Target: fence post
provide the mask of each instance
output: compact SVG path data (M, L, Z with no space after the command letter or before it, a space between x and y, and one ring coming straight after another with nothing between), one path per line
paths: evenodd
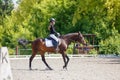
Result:
M18 55L18 46L16 46L16 55Z

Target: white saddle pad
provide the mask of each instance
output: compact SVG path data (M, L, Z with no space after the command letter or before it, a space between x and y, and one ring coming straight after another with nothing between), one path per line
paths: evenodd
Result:
M45 39L45 43L46 47L53 47L52 40L50 40L46 38Z

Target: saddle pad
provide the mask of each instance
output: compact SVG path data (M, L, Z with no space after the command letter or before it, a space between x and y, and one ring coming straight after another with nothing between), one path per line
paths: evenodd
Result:
M46 38L45 39L45 43L46 47L53 47L52 40L50 40Z

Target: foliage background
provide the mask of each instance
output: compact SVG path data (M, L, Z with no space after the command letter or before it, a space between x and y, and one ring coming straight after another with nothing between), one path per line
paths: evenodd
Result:
M112 53L117 52L117 54L120 54L119 48L120 48L120 22L120 0L17 0L18 7L14 7L13 1L11 0L0 0L0 46L6 46L10 48L11 49L15 48L18 44L17 42L19 38L24 38L29 40L33 40L39 37L46 38L49 34L48 28L49 20L53 16L56 20L56 30L61 34L65 34L80 31L84 34L96 34L96 41L98 41L94 44L105 46L100 48L101 53L105 54L108 53ZM112 44L109 47L108 44Z

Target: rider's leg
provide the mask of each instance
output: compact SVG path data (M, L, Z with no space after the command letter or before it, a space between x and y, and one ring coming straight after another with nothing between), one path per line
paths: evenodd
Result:
M57 52L59 50L58 45L59 44L58 41L59 41L57 37L53 34L50 34L50 37L54 39L53 44Z
M58 42L59 41L57 37L53 34L50 34L50 37L54 39L54 40Z
M53 40L52 39L54 47L57 52L59 50L58 45L59 43L57 41Z

